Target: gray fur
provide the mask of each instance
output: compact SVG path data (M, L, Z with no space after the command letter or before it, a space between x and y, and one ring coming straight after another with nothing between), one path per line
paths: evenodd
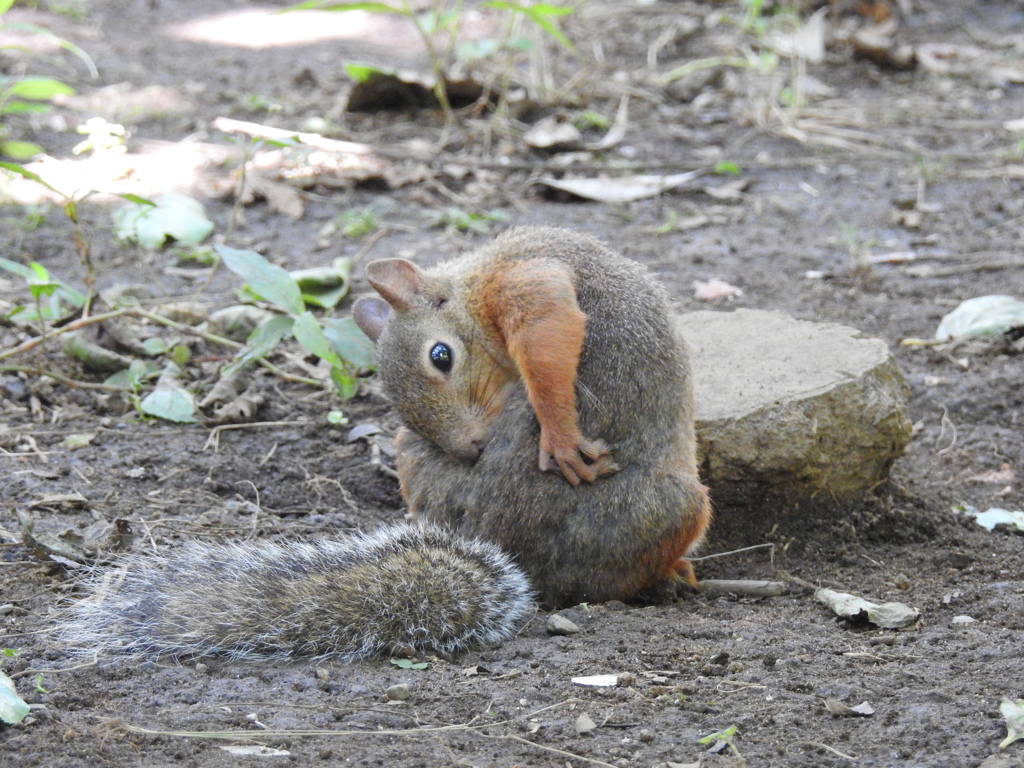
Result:
M135 657L199 658L217 656L248 661L302 657L348 661L382 656L435 653L450 657L468 649L495 645L511 637L532 606L529 584L520 570L493 545L461 538L437 527L397 524L366 534L304 542L191 543L166 555L127 557L115 567L99 570L86 581L89 596L73 605L60 630L66 641L81 651Z

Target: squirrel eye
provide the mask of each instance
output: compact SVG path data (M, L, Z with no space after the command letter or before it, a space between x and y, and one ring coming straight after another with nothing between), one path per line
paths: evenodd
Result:
M453 354L451 349L446 344L438 342L432 347L429 354L432 363L442 374L448 374L452 368L453 362Z

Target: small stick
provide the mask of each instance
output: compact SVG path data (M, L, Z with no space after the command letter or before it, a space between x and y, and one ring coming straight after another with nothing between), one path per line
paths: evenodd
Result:
M729 580L708 579L700 581L698 591L702 594L706 594L710 596L717 596L731 594L752 597L776 597L788 594L789 586L783 582L752 580Z
M275 141L286 141L290 139L295 139L308 146L326 151L360 155L372 155L375 151L370 145L330 139L324 137L319 134L294 131L266 126L251 122L241 121L223 117L219 117L214 120L213 126L224 133L241 133Z

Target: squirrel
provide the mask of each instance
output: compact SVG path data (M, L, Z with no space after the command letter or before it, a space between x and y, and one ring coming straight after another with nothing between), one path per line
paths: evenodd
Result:
M478 250L425 270L403 259L383 259L366 265L367 278L380 297L362 296L353 307L354 321L377 345L378 371L385 394L404 422L396 438L396 469L412 522L337 541L193 545L161 558L135 556L91 579L92 596L76 604L63 633L73 644L118 654L253 659L308 655L349 660L404 652L452 654L509 639L536 599L550 607L629 598L664 581L698 582L686 555L700 543L711 519L708 495L697 474L692 382L687 348L677 331L666 292L644 267L615 253L593 238L557 228L527 227L511 229Z
M228 544L192 543L162 556L129 555L112 568L97 569L85 582L90 595L72 604L58 628L65 642L88 653L140 658L161 656L194 659L218 656L241 661L282 660L299 657L344 661L379 657L435 654L449 659L471 648L496 645L512 636L533 606L532 592L523 573L495 545L466 539L436 527L401 523L338 539L281 542L265 541Z
M688 352L671 312L667 292L643 266L616 253L589 236L551 227L512 228L481 249L427 269L397 258L367 264L366 276L380 296L359 298L352 311L357 324L377 345L378 369L384 392L405 423L396 440L396 469L410 516L441 524L465 536L495 543L525 570L542 603L553 607L628 598L665 580L683 579L695 588L697 579L685 555L700 543L712 517L706 488L698 481L692 379Z

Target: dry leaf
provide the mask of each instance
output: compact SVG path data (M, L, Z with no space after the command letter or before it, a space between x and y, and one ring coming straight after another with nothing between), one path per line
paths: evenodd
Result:
M920 616L919 612L901 603L891 602L877 604L851 594L827 589L818 589L814 597L827 606L840 617L850 620L865 620L884 629L899 629L908 627L916 623Z
M838 717L868 717L874 714L874 710L869 703L865 701L858 705L851 707L832 699L825 699L824 703L831 715Z
M614 674L605 674L603 675L598 675L578 677L572 678L572 682L578 685L592 687L613 687L619 684L619 676Z
M596 730L597 726L591 717L586 713L581 713L575 721L575 730L578 736Z
M697 280L693 281L694 290L694 295L696 299L705 301L742 295L743 291L739 288L717 278L713 278L708 281L703 281Z
M245 176L244 185L239 194L240 201L245 205L252 203L257 197L265 200L272 211L276 211L296 220L302 218L304 211L304 204L300 193L289 185L274 181L250 170Z
M705 171L693 171L685 173L669 175L637 175L617 178L557 179L546 177L539 179L539 183L583 198L606 203L623 203L653 197L678 187L702 175Z

